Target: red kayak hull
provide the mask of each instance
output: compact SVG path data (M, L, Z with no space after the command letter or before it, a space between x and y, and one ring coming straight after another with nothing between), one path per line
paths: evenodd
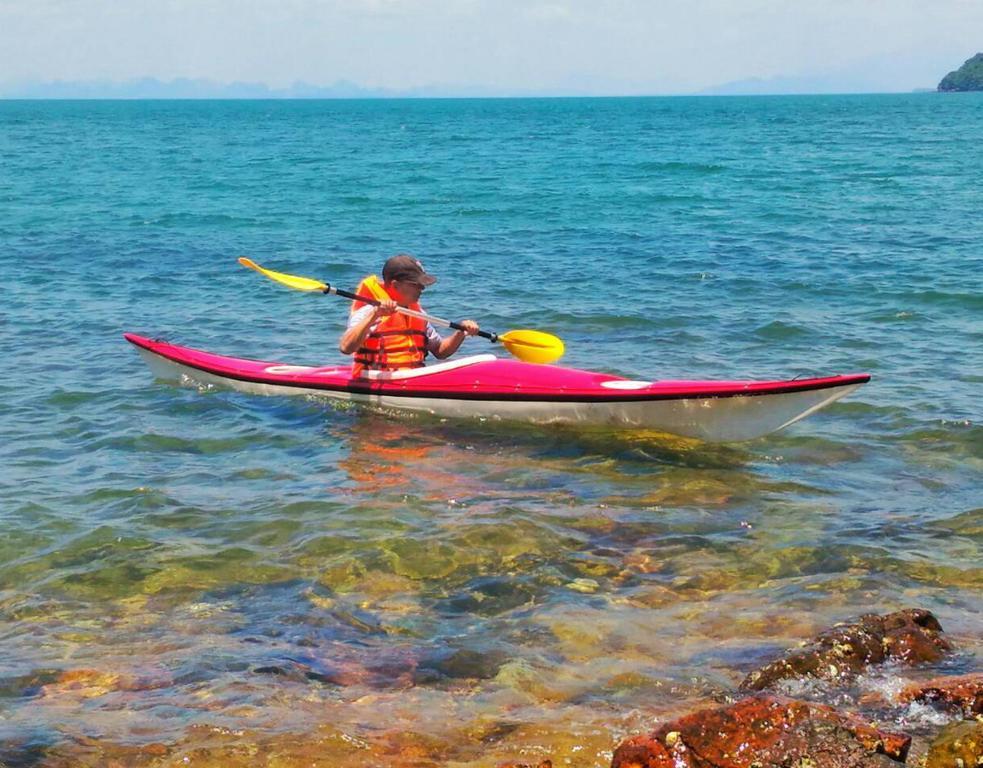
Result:
M652 429L712 441L745 440L780 429L856 389L871 379L867 373L792 380L756 381L633 381L618 376L550 365L538 365L484 355L456 360L408 372L370 374L375 378L352 378L350 365L311 366L229 357L128 333L124 337L136 346L158 377L224 387L257 394L318 395L379 406L451 416L517 420L544 423L568 422L589 425Z

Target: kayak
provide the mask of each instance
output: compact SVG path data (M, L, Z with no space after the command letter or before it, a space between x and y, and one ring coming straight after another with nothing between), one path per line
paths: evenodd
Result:
M353 379L350 365L310 366L238 358L215 354L129 333L123 336L136 347L156 377L191 384L219 386L250 394L318 396L382 408L452 417L653 430L712 442L747 441L780 430L858 389L871 378L867 373L816 378L768 381L631 380L614 375L549 365L540 365L483 354L439 363L428 367L395 371L368 371Z

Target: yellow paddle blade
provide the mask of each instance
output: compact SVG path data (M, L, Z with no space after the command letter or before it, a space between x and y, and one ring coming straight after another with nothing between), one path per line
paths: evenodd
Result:
M561 357L564 353L564 345L561 339L551 334L534 330L513 330L498 336L498 339L512 355L525 362L544 364L552 363Z
M311 278L291 275L266 269L262 267L246 257L241 257L237 260L242 265L255 270L270 279L277 282L299 291L316 291L323 292L327 287L324 283Z

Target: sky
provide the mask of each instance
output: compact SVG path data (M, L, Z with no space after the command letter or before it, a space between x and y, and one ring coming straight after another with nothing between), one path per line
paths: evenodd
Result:
M737 81L737 88L775 88L801 92L907 91L934 87L946 73L983 48L983 0L473 0L0 0L0 93L20 84L50 82L203 79L218 83L249 82L283 89L298 81L322 87L346 80L361 87L397 91L436 89L504 95L552 94L617 95L700 93Z

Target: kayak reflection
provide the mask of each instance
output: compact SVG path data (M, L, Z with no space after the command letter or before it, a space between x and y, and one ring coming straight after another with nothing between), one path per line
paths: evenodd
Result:
M592 484L605 481L657 483L673 470L715 470L745 474L754 454L736 446L714 445L657 432L577 429L569 426L546 428L523 425L450 420L424 416L391 415L359 407L351 418L326 424L329 434L346 444L347 454L339 463L349 479L352 493L396 501L407 497L424 501L454 502L488 492L492 486L500 498L505 485L521 497L531 490L568 487L572 475L579 483Z
M456 445L444 443L426 424L417 419L398 418L362 409L344 433L349 453L337 464L346 473L353 492L382 500L391 499L430 501L453 500L457 488L464 492L473 486L462 471L461 450ZM474 453L469 453L467 458L473 461Z

